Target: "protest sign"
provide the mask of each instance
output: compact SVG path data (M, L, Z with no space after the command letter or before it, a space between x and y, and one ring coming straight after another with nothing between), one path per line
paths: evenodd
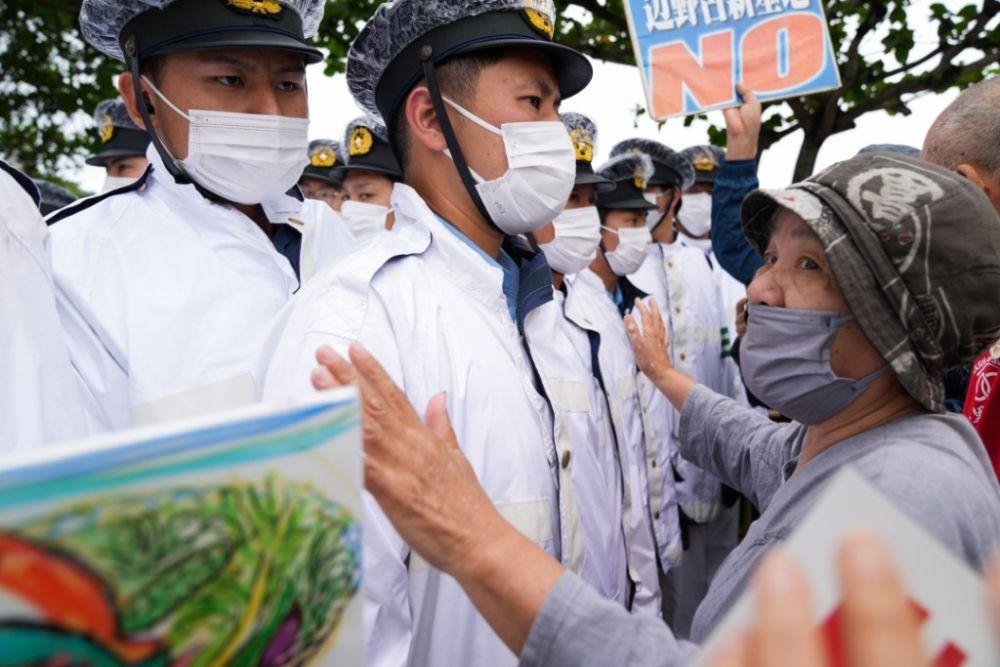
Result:
M735 86L740 81L765 101L804 95L840 87L841 82L822 0L626 0L625 5L637 61L643 78L650 116L658 120L732 106L740 102Z
M0 666L51 664L154 667L176 665L363 665L363 633L360 596L361 564L361 464L359 418L356 393L344 389L292 407L259 406L185 424L137 430L108 438L71 444L7 463L0 473Z
M803 570L810 585L816 622L831 650L834 665L844 664L836 648L842 598L836 564L838 549L848 536L860 529L877 534L888 546L919 618L925 646L933 667L991 667L1000 664L1000 647L994 634L984 580L959 558L929 535L916 521L898 509L856 471L849 468L838 475L802 524L793 532L784 548ZM709 637L695 665L701 667L711 664L711 658L749 626L754 613L752 593L747 592Z

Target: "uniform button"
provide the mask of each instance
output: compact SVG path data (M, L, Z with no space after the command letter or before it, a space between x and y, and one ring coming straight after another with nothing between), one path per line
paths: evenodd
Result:
M680 315L682 311L682 310L679 306L675 308L675 310L676 314Z
M671 262L668 262L668 268L672 269L674 268L674 264L671 260Z
M571 452L568 450L563 453L561 464L563 469L568 469L571 459Z
M681 353L680 356L681 361L686 361L687 359L687 357L686 353Z
M657 468L658 464L656 460L654 458L651 463L652 468Z
M654 519L659 521L661 514L660 512L656 512L654 515Z

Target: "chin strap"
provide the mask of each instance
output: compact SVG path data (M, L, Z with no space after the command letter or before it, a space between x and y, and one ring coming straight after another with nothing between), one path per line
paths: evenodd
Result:
M433 47L428 45L423 47L420 54L424 76L427 82L432 102L454 164L467 192L480 214L486 222L502 233L493 221L478 192L477 185L462 151L445 106L436 73L436 68L433 61Z
M130 37L125 46L125 54L132 77L135 102L140 114L151 142L163 161L165 167L178 184L192 184L193 182L178 166L175 160L162 142L156 131L149 112L148 104L144 95L141 83L141 74L136 42L134 37Z
M163 143L153 125L141 83L141 75L135 40L132 36L125 45L125 53L133 82L133 88L137 106L152 144L160 156L165 168L179 185L193 185L200 194L211 202L233 205L228 200L207 190L194 181L178 166L177 162Z

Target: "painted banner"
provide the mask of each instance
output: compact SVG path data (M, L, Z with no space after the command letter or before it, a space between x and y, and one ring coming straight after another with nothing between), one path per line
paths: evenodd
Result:
M359 414L356 393L345 389L291 407L259 406L181 425L138 430L109 438L78 442L7 463L0 472L0 667L36 665L85 665L93 667L162 667L322 665L362 665L364 653L361 602L361 461Z
M732 106L740 102L735 86L740 81L765 101L799 96L839 88L841 82L822 0L626 0L625 5L637 61L643 78L650 116L658 120Z
M849 467L837 475L803 522L793 532L783 547L802 569L810 585L816 623L827 646L831 666L838 667L848 664L840 642L842 597L836 563L839 547L847 537L859 530L877 534L890 549L918 620L930 667L994 667L1000 664L1000 644L994 633L985 581L962 560L934 538L915 520L900 510L859 473ZM718 653L749 627L754 613L752 593L743 595L709 637L693 667L709 667Z

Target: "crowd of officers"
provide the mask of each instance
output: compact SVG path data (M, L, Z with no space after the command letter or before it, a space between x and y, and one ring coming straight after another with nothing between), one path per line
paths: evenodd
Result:
M13 368L0 379L0 447L10 453L64 440L190 417L259 401L303 397L311 392L316 349L362 341L419 410L443 390L456 436L487 494L505 518L603 596L636 614L661 618L684 640L715 572L738 543L740 495L678 453L681 415L637 365L623 319L638 298L656 305L669 334L671 363L702 386L768 414L741 382L738 337L745 324L749 245L731 236L743 197L756 188L755 165L711 146L673 147L647 138L614 145L609 161L595 165L599 128L584 114L559 112L559 104L584 88L592 76L588 60L553 41L554 7L542 0L437 1L401 0L385 4L362 32L348 59L348 80L364 115L346 127L342 140L307 140L305 67L322 57L308 42L322 16L323 1L84 0L80 23L91 45L124 62L120 98L100 104L94 115L100 148L87 163L108 170L103 193L80 200L27 180L6 163L0 176L0 207L12 276L0 287ZM413 553L369 496L365 516L365 587L368 663L374 665L513 664L516 658L479 614L459 585Z

